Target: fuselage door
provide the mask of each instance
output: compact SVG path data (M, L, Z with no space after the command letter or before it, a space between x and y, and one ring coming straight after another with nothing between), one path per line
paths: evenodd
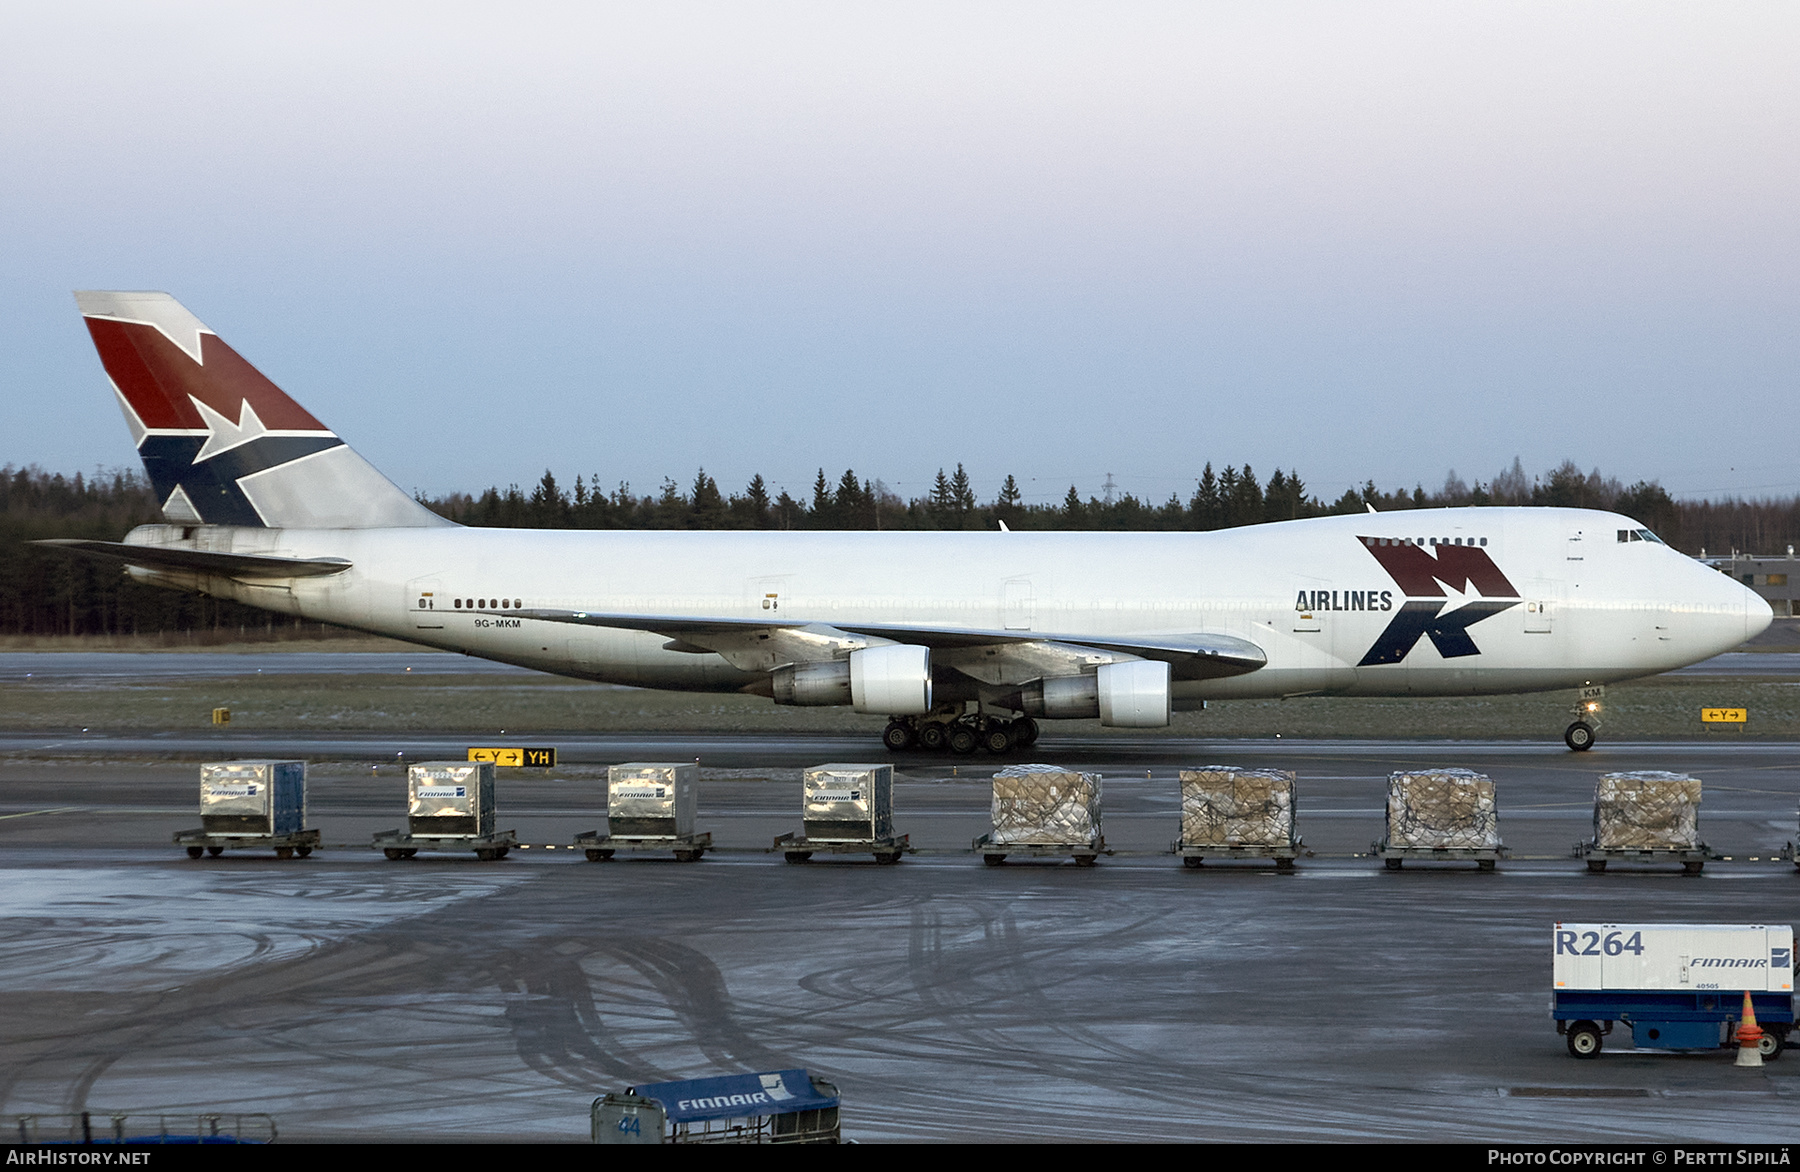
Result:
M449 605L449 599L444 595L439 578L426 578L413 580L407 584L406 605L415 628L425 630L440 629L444 628L444 619L438 613L439 609Z
M1539 579L1526 581L1524 585L1524 599L1520 607L1523 623L1523 634L1552 634L1558 605L1562 592L1560 583Z
M1018 578L1005 581L1002 588L1002 605L1004 629L1029 631L1035 627L1035 595L1032 583L1029 579Z

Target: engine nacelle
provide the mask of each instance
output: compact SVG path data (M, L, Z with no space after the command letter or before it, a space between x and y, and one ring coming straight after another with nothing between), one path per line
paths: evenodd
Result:
M1104 725L1116 727L1166 727L1171 721L1171 668L1166 662L1140 660L1102 665L1097 671L1100 717Z
M857 712L890 715L911 715L929 713L932 708L932 675L929 647L897 644L865 648L851 653L849 663L852 702Z
M890 716L928 713L932 707L932 684L929 648L909 645L887 645L853 651L847 661L812 662L784 666L771 673L772 697L777 704L812 706L853 705L856 711Z

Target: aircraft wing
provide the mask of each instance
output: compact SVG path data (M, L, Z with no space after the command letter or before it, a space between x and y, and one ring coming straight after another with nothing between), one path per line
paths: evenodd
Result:
M325 576L343 572L351 568L351 561L335 558L310 559L216 552L79 539L42 539L30 543L80 556L154 569L212 573L242 579L278 579Z
M610 614L600 612L535 609L491 613L556 622L646 631L682 641L711 636L748 634L757 630L802 629L876 637L943 650L1007 644L1044 642L1113 652L1170 663L1176 679L1202 679L1238 675L1257 670L1267 662L1266 655L1258 645L1235 636L1202 633L1169 635L1084 637L1077 634L933 627L905 624L823 623L811 621Z

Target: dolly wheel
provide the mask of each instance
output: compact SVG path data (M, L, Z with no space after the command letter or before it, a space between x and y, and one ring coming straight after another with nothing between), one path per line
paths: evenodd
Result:
M1094 855L1077 855L1073 857L1076 865L1082 867L1092 867L1096 865L1098 856Z
M1590 873L1602 873L1606 870L1607 860L1603 859L1587 859L1587 867Z
M983 856L984 863L989 866L998 866L1004 863L1007 855L1001 854L987 854Z
M786 861L791 864L805 863L812 857L812 853L808 851L787 851L784 856Z
M1295 869L1295 864L1293 858L1278 858L1275 862L1275 868L1277 872L1292 873Z
M206 848L209 855L213 857L217 857L223 853L224 848L221 846L210 846Z
M1193 856L1187 856L1182 859L1184 867L1191 869L1201 869L1204 865L1204 861L1203 857Z
M294 849L290 846L288 847L279 847L275 848L276 857L281 860L288 860L292 858L294 854Z
M198 846L190 846L186 848L187 857L191 859L198 859L202 858L205 852L205 848Z
M1386 869L1397 871L1402 869L1403 864L1403 860L1399 858L1389 858L1384 861Z
M1595 740L1595 731L1593 726L1583 721L1575 721L1565 731L1564 737L1567 745L1573 751L1585 751L1591 748Z
M1703 861L1696 860L1683 862L1684 874L1691 875L1701 875L1703 868Z
M885 851L883 852L875 852L875 861L881 865L890 865L899 862L902 857L903 852L895 851Z
M1490 872L1496 870L1496 864L1495 860L1482 859L1477 861L1479 871Z
M1602 1033L1597 1025L1590 1021L1579 1021L1569 1026L1566 1035L1566 1042L1569 1053L1578 1059L1592 1059L1598 1056L1603 1046Z
M310 845L301 845L296 848L296 852L300 858L305 858L309 857L313 849Z
M397 848L384 848L383 852L386 859L393 861L398 861L406 857L405 851Z

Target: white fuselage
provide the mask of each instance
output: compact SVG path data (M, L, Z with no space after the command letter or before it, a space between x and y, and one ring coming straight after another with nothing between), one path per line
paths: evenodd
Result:
M1752 591L1658 542L1616 540L1616 530L1637 528L1628 518L1582 510L1473 508L1327 517L1205 533L560 531L465 528L328 530L217 528L195 533L201 546L231 552L349 559L354 568L339 575L264 585L164 571L133 571L146 580L193 588L290 614L567 676L664 689L737 691L758 676L655 632L571 625L504 615L509 608L590 609L608 613L965 628L1072 640L1205 633L1248 639L1267 653L1266 667L1239 676L1174 682L1176 699L1303 695L1472 695L1567 688L1657 674L1729 650L1768 625L1772 612ZM1438 543L1478 546L1517 591L1517 602L1465 629L1478 652L1445 658L1431 638L1419 637L1397 662L1363 663L1409 596L1364 543L1370 538L1435 550ZM1440 587L1446 615L1484 596L1463 581ZM956 666L955 654L939 654L933 662Z

